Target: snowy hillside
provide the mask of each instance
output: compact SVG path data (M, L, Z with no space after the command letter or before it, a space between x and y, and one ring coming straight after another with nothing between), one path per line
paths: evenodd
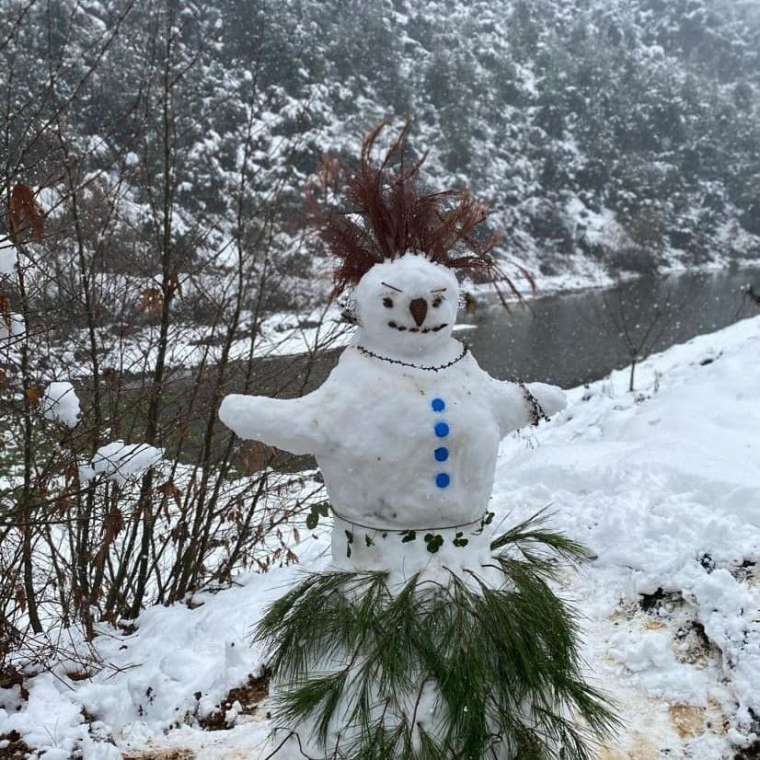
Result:
M492 508L507 525L551 504L552 524L587 544L597 557L579 574L568 574L560 591L580 609L591 679L614 696L625 727L615 744L601 753L600 760L731 760L755 757L760 743L760 691L756 688L760 665L760 409L756 394L760 383L760 316L673 348L641 364L639 394L628 394L626 372L572 392L569 408L539 429L507 439L501 451ZM262 676L262 652L249 645L250 630L264 607L300 576L298 565L238 578L233 588L194 595L187 604L147 609L130 632L104 627L94 644L105 665L97 674L80 672L88 650L80 641L60 641L69 658L47 673L0 691L0 749L20 738L47 760L81 756L90 760L151 757L146 751L172 747L186 752L180 758L256 758L267 728ZM306 568L315 569L325 564L329 540L322 525L315 533L302 526L295 549ZM754 746L745 756L740 747Z
M199 260L223 269L234 265L229 248L240 211L260 224L272 216L277 234L270 240L276 268L300 278L309 272L318 247L303 238L303 187L331 165L319 163L320 155L355 156L361 134L384 117L415 119L414 142L420 152L429 151L428 168L433 184L467 184L492 206L492 224L507 232L501 254L521 259L540 278L596 279L602 270L646 272L660 265L676 267L760 256L760 207L757 202L760 23L748 4L718 0L574 0L565 3L552 0L391 0L363 5L359 14L348 0L224 1L182 3L180 10L149 3L58 0L23 12L10 2L0 10L0 27L18 34L6 51L8 102L19 102L56 68L59 90L38 107L41 124L74 91L69 151L100 188L79 202L97 211L103 197L119 190L108 255L99 265L150 277L150 247L133 249L134 231L149 227L165 157L161 134L163 66L176 73L173 114L171 201L177 206L173 240L182 253L181 273L190 276ZM40 166L24 163L29 129L22 105L7 118L7 153L20 157L10 181L49 187L62 158L54 156ZM184 296L202 299L210 285L183 276ZM68 202L59 183L48 200L66 214ZM156 32L170 33L171 45L157 56ZM245 166L250 175L244 207L238 197ZM92 52L102 50L102 64L89 69ZM50 253L60 260L60 245Z

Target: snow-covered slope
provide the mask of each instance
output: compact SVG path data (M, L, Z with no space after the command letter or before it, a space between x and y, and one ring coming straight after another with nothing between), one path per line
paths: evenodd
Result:
M572 392L569 408L545 427L508 439L502 447L492 507L507 525L551 504L552 524L586 543L598 557L578 574L568 574L562 591L579 608L591 676L616 699L625 727L614 746L602 751L603 760L651 759L731 760L741 745L756 741L760 704L760 490L760 317L675 347L642 363L638 372L639 393L627 393L627 372ZM70 757L80 744L89 760L139 756L143 749L170 746L190 750L199 758L255 758L268 729L265 704L250 715L238 715L234 701L228 709L229 730L201 731L196 722L223 702L229 690L260 674L262 653L249 643L250 630L264 607L299 576L298 566L245 577L232 589L195 596L192 605L147 609L130 636L110 631L96 640L98 652L109 665L90 679L73 681L63 674L81 668L72 661L28 681L29 702L21 700L18 687L0 691L0 735L16 730L47 759ZM326 534L304 531L296 551L309 569L325 563Z
M568 593L578 601L587 634L587 657L600 685L613 691L628 729L620 745L641 752L636 757L699 758L705 760L734 757L728 743L760 732L760 579L756 564L760 557L760 319L753 319L675 347L642 364L641 394L624 393L627 370L585 389L576 389L569 411L538 434L534 450L519 438L509 441L501 455L496 502L514 504L518 518L551 501L556 525L586 543L598 557L582 574L569 580Z

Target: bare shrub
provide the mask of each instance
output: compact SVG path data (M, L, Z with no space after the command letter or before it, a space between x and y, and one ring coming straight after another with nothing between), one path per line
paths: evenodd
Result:
M310 352L296 360L277 355L276 344L261 337L272 304L302 304L298 281L306 272L299 236L281 234L301 137L270 134L279 127L259 117L273 96L242 77L229 137L238 148L217 189L215 210L198 203L191 214L183 197L194 178L191 157L207 136L194 133L197 117L195 70L214 71L214 45L183 33L174 2L153 5L140 33L116 42L120 22L131 14L134 2L119 2L113 23L91 33L91 52L85 69L66 51L50 87L26 110L19 109L30 81L3 78L1 174L5 208L0 255L15 257L15 266L0 275L0 669L9 656L40 668L64 657L75 675L100 667L88 645L103 621L127 627L146 605L189 600L197 589L227 583L243 567L265 572L271 565L295 562L296 514L319 496L321 484L287 466L279 452L244 450L217 419L218 404L227 392L301 393L330 367L316 358L336 335L324 311L314 316ZM95 141L74 132L68 116L118 43L141 62L134 98L125 98L120 119ZM30 4L13 6L3 53L11 70L38 73L30 48ZM81 404L81 416L70 426L45 411L45 389L53 380L72 380ZM115 462L103 458L103 447L121 440L129 453ZM155 453L148 466L136 466L144 453Z

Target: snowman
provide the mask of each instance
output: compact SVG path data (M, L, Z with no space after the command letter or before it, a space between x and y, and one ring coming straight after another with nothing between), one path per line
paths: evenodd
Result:
M434 573L437 568L483 559L474 553L475 546L488 546L481 522L488 512L499 442L504 436L535 421L537 408L548 416L565 407L561 390L538 382L525 387L491 378L479 366L470 351L452 336L459 303L459 285L452 270L427 259L423 252L410 252L374 265L359 281L355 294L357 328L353 340L324 384L306 397L286 400L236 395L226 397L220 411L221 420L242 438L259 441L296 454L314 454L323 475L335 517L332 548L334 561L342 567L363 570L389 570L404 580L416 572ZM424 537L433 533L438 550L431 553Z
M494 267L486 246L479 247L472 234L485 218L484 208L466 194L421 194L417 188L419 163L404 167L405 129L379 166L371 159L380 128L365 140L360 166L347 185L352 214L326 211L319 218L321 235L341 264L336 273L338 290L352 284L356 335L323 385L303 398L286 400L230 394L220 406L220 419L239 436L298 454L313 454L322 472L334 517L331 568L308 578L274 605L258 629L260 637L270 645L277 700L275 746L297 758L513 758L530 749L537 758L570 746L575 726L567 711L578 707L589 726L601 729L609 716L597 696L579 701L576 690L587 690L576 669L571 619L542 576L548 563L519 548L520 532L506 539L495 536L489 507L499 443L507 434L553 415L566 405L561 389L541 383L523 385L495 380L482 370L466 347L452 336L461 297L456 272ZM524 630L498 631L501 617L512 629L519 610ZM524 610L528 593L535 593L536 619ZM535 683L522 672L528 665L538 670ZM547 622L557 629L544 635Z

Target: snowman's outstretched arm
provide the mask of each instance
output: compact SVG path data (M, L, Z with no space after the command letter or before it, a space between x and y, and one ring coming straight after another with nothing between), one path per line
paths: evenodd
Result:
M520 384L508 382L502 382L494 380L492 385L494 397L495 412L498 420L502 437L534 422L534 410L528 395ZM538 403L545 415L550 417L565 408L567 402L564 392L557 386L536 382L525 386Z
M327 442L327 435L318 417L319 405L319 390L302 398L292 399L276 399L260 396L249 396L236 394L228 395L221 404L219 414L221 421L241 438L259 441L268 445L297 454L317 453Z
M550 417L562 410L567 406L567 400L564 391L557 386L539 382L525 384L531 394L536 398L546 416Z

